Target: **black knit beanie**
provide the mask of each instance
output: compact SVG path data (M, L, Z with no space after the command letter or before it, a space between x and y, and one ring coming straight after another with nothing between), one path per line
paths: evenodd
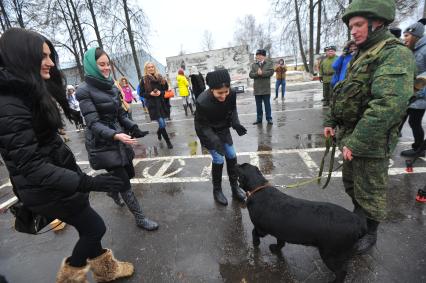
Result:
M229 73L226 69L220 69L222 70L218 70L211 72L207 73L206 78L206 82L210 89L217 89L221 88L225 86L230 88L230 81L231 81Z

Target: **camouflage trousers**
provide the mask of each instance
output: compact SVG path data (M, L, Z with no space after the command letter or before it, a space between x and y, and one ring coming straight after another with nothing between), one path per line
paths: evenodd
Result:
M354 203L357 202L362 207L365 212L367 217L380 222L385 219L386 215L387 184L388 180L388 166L389 162L387 158L373 158L355 157L350 161L345 161L342 170L343 183L347 194L351 197Z
M331 101L333 92L333 88L331 84L332 83L327 83L323 82L323 97L324 101L329 103Z

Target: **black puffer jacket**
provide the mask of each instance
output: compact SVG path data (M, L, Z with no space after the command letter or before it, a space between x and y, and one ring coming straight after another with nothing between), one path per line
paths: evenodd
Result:
M229 128L235 125L239 125L240 124L236 107L236 94L232 90L224 102L218 101L213 95L210 89L207 89L199 95L196 101L196 109L194 121L195 129L198 137L199 137L201 144L210 150L215 149L219 143L226 143L232 145L233 143Z
M76 192L82 173L76 162L71 150L65 145L57 133L57 129L40 128L35 132L33 125L32 108L30 87L23 81L14 76L4 69L0 69L0 152L9 172L11 181L19 199L30 209L44 215L59 218L78 213L88 205L88 195Z
M117 87L114 86L113 82L107 83L91 77L86 77L85 82L78 87L76 93L76 97L79 102L81 112L85 119L87 126L86 133L86 147L90 164L93 169L111 169L117 167L122 167L131 164L134 154L132 147L123 143L113 139L114 135L118 133L129 133L133 127L137 127L136 123L128 119L121 105L120 92Z

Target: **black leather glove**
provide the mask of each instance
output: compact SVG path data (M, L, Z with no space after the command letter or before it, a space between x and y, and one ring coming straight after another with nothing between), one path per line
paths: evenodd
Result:
M243 126L241 124L237 124L233 126L233 127L239 136L242 136L246 134L247 133L247 129Z
M142 131L136 126L134 127L133 127L130 133L132 138L134 137L135 138L141 138L145 136L150 132L148 131Z
M123 181L119 178L109 173L104 173L106 174L101 174L93 177L85 174L81 177L80 183L77 189L77 191L86 193L91 191L108 192L118 192L124 189L124 185Z

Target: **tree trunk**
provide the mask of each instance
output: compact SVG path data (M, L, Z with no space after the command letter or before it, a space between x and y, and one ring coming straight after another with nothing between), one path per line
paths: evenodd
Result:
M19 0L13 0L13 7L15 11L18 23L21 28L25 28L25 27L22 15L22 4L19 3Z
M351 40L351 32L348 27L347 32L347 39L348 41ZM352 3L352 0L349 0L349 4Z
M97 23L96 16L95 14L92 0L86 0L86 2L89 8L93 23L93 27L95 32L98 44L101 49L103 49L102 39L101 38L98 25Z
M322 0L318 0L317 5L318 3L317 12L317 32L316 45L315 54L319 54L320 53L321 45L321 29L322 11Z
M59 0L58 3L63 16L64 17L64 21L68 30L71 42L73 52L72 52L75 58L76 63L79 74L82 81L84 80L84 76L83 69L77 49L75 41L73 38L73 33L71 27L70 27L64 10Z
M82 28L79 17L77 11L76 7L73 2L73 0L68 1L70 2L72 10L73 10L76 23L77 28L78 28L82 43L83 43L84 51L87 51L88 48L87 47L86 41L84 36Z
M11 28L11 24L7 13L4 5L3 0L0 0L0 5L1 13L4 19L5 29Z
M424 0L424 5L423 18L426 18L426 0Z
M2 32L5 32L6 30L6 28L3 22L3 20L0 14L0 22L2 30Z
M314 48L314 11L313 0L309 0L309 71L312 75L313 74Z
M139 61L137 56L137 52L135 47L135 43L131 26L131 24L128 11L127 0L123 0L123 4L126 21L127 26L126 29L128 34L131 47L132 51L132 53L139 81L142 79L142 75L139 63Z
M78 31L75 19L73 16L73 13L71 12L70 3L72 0L65 0L67 8L70 18L72 25L72 30L74 30L76 37L76 41L77 41L81 56L82 59L84 52L82 45L81 38L81 37Z
M296 22L298 37L300 53L301 55L305 70L309 72L309 68L307 63L306 56L304 51L302 37L301 33L300 18L298 5L298 1L296 0L294 0L296 15Z

